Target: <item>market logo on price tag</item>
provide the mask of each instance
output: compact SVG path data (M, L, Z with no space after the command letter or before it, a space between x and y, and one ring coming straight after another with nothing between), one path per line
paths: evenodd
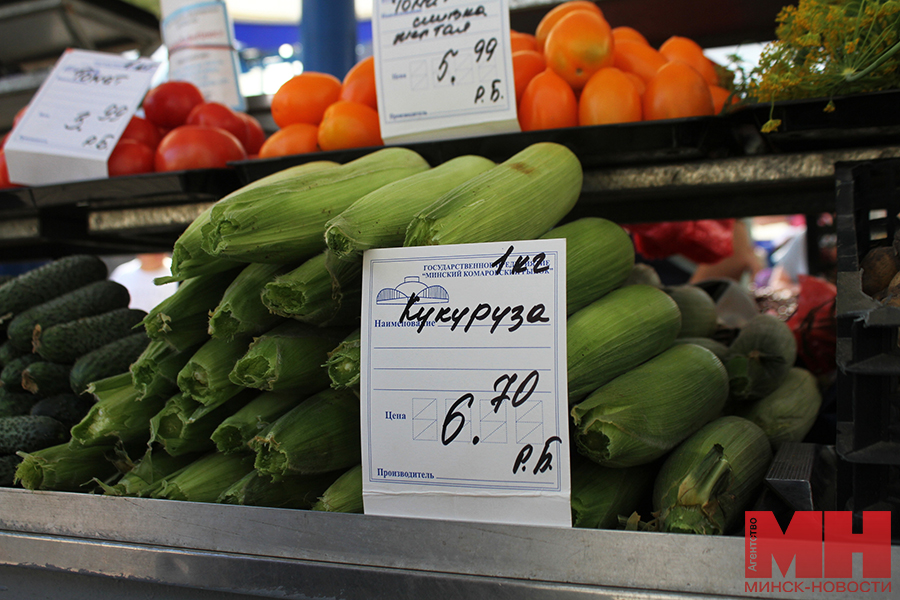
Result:
M361 346L361 393L365 511L369 514L571 527L565 320L565 240L534 240L515 242L369 250L365 253Z
M508 0L490 0L475 4L460 0L378 0L373 11L373 52L375 60L376 83L382 138L389 143L401 143L520 131L516 113L515 92L512 66Z

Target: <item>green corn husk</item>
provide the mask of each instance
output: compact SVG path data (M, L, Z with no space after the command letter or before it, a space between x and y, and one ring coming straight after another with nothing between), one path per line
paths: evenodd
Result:
M95 396L97 401L82 420L71 428L71 438L68 443L72 448L98 446L111 446L118 443L127 446L146 443L150 437L149 419L160 410L165 402L165 397L154 397L139 399L139 393L132 383L130 372L126 372L93 383L88 386L87 391Z
M23 452L17 453L22 459L15 472L15 480L28 490L40 490L82 492L96 479L105 480L115 475L117 471L115 464L109 458L109 447L104 446L72 447L68 444L64 443L28 453Z
M454 158L435 167L388 184L360 198L337 216L328 221L325 226L325 238L328 248L341 260L361 261L364 250L373 248L402 246L409 221L419 212L427 208L444 194L479 174L497 165L487 158L473 155L465 155Z
M712 297L705 290L689 283L665 288L664 289L678 305L682 316L682 326L677 337L710 337L716 332L718 318L716 304Z
M15 472L22 459L15 454L6 455L0 456L0 487L13 487L15 484Z
M581 164L577 156L565 146L552 142L539 142L531 145L495 167L471 179L447 193L412 219L406 232L403 246L438 245L532 239L539 237L556 225L574 206L581 191L583 176Z
M214 203L201 212L174 243L171 266L171 276L154 279L157 285L179 281L203 275L208 275L242 266L243 262L219 256L215 257L206 252L202 247L201 229L209 223ZM312 172L338 164L331 161L312 161L301 165L290 167L244 186L243 191L295 176L303 172Z
M253 456L242 454L224 454L216 452L209 452L170 476L163 479L153 495L154 498L163 498L182 501L215 502L223 492L253 470Z
M287 321L254 339L247 349L245 354L236 361L229 377L234 384L266 391L293 389L301 393L313 393L327 387L330 381L326 370L321 367L328 354L344 335L344 330L314 327L295 321Z
M212 275L243 266L241 262L223 257L213 257L203 250L201 246L201 229L208 221L214 204L209 204L188 226L174 243L170 268L171 275L154 279L155 285L180 282L197 277Z
M240 336L230 340L212 338L202 345L191 357L179 372L176 379L178 387L182 393L189 396L198 403L208 406L217 406L242 391L243 387L231 381L229 375L238 359L246 353L251 339L247 336Z
M170 396L177 391L177 375L195 353L201 347L203 343L180 350L170 345L164 340L153 340L129 367L133 384L139 393L139 399L155 396Z
M271 313L316 325L343 325L352 320L358 321L361 298L362 272L362 263L334 260L328 250L311 258L295 269L279 276L265 285L262 294L262 302Z
M735 414L753 422L764 430L775 452L786 442L801 442L810 431L818 415L822 402L822 398L815 376L809 371L800 367L793 367L780 386L767 396L747 406L740 406Z
M278 419L261 435L250 441L256 457L254 465L259 472L277 480L290 473L303 474L322 473L346 468L361 462L359 400L352 392L327 388L304 401Z
M653 266L645 263L636 263L629 274L622 286L643 284L659 288L663 287L662 281L659 275Z
M553 228L540 238L547 239L565 238L566 245L567 317L622 285L630 274L635 262L634 246L628 233L619 225L611 221L596 217L585 217Z
M176 395L168 399L162 409L149 419L150 443L159 445L169 454L174 456L211 451L215 449L215 444L210 436L223 420L245 406L255 395L253 391L245 390L212 409L198 404L188 396Z
M752 503L772 460L772 452L766 435L760 428L748 420L733 416L726 416L709 423L691 436L672 452L662 465L654 484L653 509L659 513L659 529L666 532L720 535L729 533L742 522L744 509Z
M209 438L215 443L217 450L224 453L239 452L252 452L249 444L250 440L259 435L281 416L302 402L308 396L291 390L276 392L264 392L259 394L248 403L221 422L212 433Z
M8 416L14 416L27 414L31 408L39 399L39 398L29 392L11 392L0 386L0 418Z
M182 283L175 292L150 310L143 323L149 337L153 340L164 340L177 349L182 350L200 343L209 338L208 329L209 312L218 305L224 292L241 270L232 269L212 274L191 278Z
M730 395L731 401L740 402L758 400L772 393L782 382L796 362L797 352L797 343L792 331L786 323L777 317L764 313L756 316L746 323L729 347L729 358L726 365L729 375Z
M323 233L326 222L366 194L389 183L428 169L428 163L414 151L399 147L388 147L370 153L342 165L247 189L243 188L220 200L213 208L209 223L201 228L203 250L215 256L224 256L248 262L277 263L284 264L301 261L323 251L326 247Z
M276 481L253 470L221 493L216 501L220 503L228 504L269 507L275 508L310 509L315 501L334 480L337 475L332 473L309 475L292 475Z
M356 513L360 514L364 512L362 488L362 465L356 465L345 472L325 490L311 509L317 511L349 513Z
M208 333L214 338L232 339L237 335L256 335L270 329L282 321L283 317L273 313L263 304L261 296L264 286L278 276L291 270L294 266L272 264L252 263L245 267L224 292L221 301L210 314L208 325Z
M620 516L627 516L639 511L646 502L649 506L649 498L658 468L658 464L654 463L625 468L612 468L601 466L591 461L574 455L572 459L571 488L571 500L574 528L618 529Z
M714 339L706 337L679 337L672 343L677 344L692 344L701 346L711 351L725 364L728 358L729 352L728 346Z
M570 410L574 421L576 447L580 453L601 465L623 467L645 464L659 458L701 427L719 415L727 399L728 391L727 374L723 365L713 353L698 345L676 345L602 386Z
M328 358L323 366L326 368L328 376L331 382L331 387L335 389L358 389L360 380L360 338L361 332L358 327L343 340L328 354Z
M673 299L658 288L644 285L632 285L612 291L571 316L567 320L567 372L569 405L575 404L601 386L665 350L672 345L680 328L680 313Z
M98 480L96 482L105 495L135 497L151 497L161 484L162 480L199 458L197 454L186 454L178 456L173 456L161 449L148 449L144 455L136 462L130 470L122 475L115 484L108 484Z

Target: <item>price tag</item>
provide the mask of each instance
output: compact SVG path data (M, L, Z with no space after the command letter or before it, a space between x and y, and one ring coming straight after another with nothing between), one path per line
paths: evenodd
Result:
M402 143L521 131L517 119L511 52L509 16L509 0L376 0L372 20L377 93L382 138L388 143Z
M361 344L361 391L364 505L366 514L566 527L571 525L566 346L565 239L369 250L364 256Z
M82 50L66 50L30 102L23 116L10 134L5 149L10 178L15 183L26 185L42 185L108 177L107 160L118 140L149 88L158 63L147 59L128 59L118 55Z

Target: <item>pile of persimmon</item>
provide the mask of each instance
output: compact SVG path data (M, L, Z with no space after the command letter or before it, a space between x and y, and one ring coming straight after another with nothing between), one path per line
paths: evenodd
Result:
M354 65L341 80L333 75L320 72L306 71L294 76L283 84L272 97L271 114L278 128L260 148L259 157L266 158L319 151L325 151L383 145L377 108L374 58L369 56Z
M539 23L534 33L512 32L511 39L518 117L522 131L713 115L721 112L731 93L719 85L717 66L704 54L701 45L686 37L673 36L654 49L639 31L624 25L611 27L597 4L583 0L570 0L551 9Z

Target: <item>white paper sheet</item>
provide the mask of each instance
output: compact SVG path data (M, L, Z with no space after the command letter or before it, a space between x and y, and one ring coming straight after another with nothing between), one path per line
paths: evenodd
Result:
M565 239L368 250L365 254L361 338L361 391L364 505L366 514L567 527L571 525L566 356Z

